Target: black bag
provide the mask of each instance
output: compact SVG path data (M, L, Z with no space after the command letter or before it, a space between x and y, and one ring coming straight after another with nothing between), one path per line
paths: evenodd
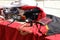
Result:
M49 35L60 34L60 18L52 15L47 15L47 17L52 19L52 23L51 21L48 25L49 31L48 29L47 35Z

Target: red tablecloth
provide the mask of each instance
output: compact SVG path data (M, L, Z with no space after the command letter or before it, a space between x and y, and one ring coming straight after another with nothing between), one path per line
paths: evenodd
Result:
M33 34L21 35L19 31L15 28L9 27L5 25L9 24L9 22L7 23L2 23L4 22L0 23L0 40L45 40L44 37L40 37L36 35ZM3 24L3 25L2 26L2 24Z
M50 40L60 40L60 34L54 34L56 35L51 35L44 38L46 38Z

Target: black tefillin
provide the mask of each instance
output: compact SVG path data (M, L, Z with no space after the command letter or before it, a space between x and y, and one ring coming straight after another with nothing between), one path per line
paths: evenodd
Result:
M26 20L25 21L30 23L32 27L32 24L36 22L35 20L39 17L38 16L41 11L37 8L34 8L30 10L26 10L24 14L26 16Z
M5 8L4 7L3 12L5 15L5 19L10 19L11 18L16 20L17 18L18 20L18 16L19 12L17 8L15 7L11 8Z
M12 19L20 21L21 20L21 16L17 14L19 14L19 12L18 8L14 7L12 8L7 8L3 9L3 13L5 14L5 18L7 19L12 18ZM37 8L34 8L30 10L25 10L24 14L22 15L26 16L26 19L23 21L31 23L31 27L33 22L33 21L37 19L38 16L41 11Z
M9 24L8 25L12 24L15 20L20 20L21 16L17 15L19 14L19 12L18 8L14 7L10 8L3 8L3 13L6 15L4 16L6 20L11 19L13 19L13 21Z

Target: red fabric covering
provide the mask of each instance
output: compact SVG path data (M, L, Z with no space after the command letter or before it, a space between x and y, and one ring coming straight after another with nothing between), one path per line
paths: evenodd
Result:
M0 24L0 40L40 40L45 38L41 38L38 36L33 34L21 35L18 30L15 29L17 28L17 23L15 23L9 27L8 26L6 26L7 24L10 24L7 22L4 23L3 22ZM3 23L4 25L1 24ZM36 32L36 29L35 32ZM6 25L5 24L6 24Z
M37 30L35 26L33 27L34 29L33 29L33 34L21 35L18 30L17 30L21 25L18 23L15 22L12 24L11 25L7 26L7 24L9 24L10 22L4 21L4 22L0 22L0 40L45 40L44 36L42 36L41 37L37 35L36 34L40 34L37 32L38 29L40 29L40 26L38 25L38 29ZM41 14L38 16L38 20L44 17L46 17L46 14L40 9L42 11ZM43 34L48 31L46 29L45 26L42 26L41 30ZM33 6L26 6L25 9L29 9L30 8L31 9L31 8L35 8ZM28 7L28 8L26 8L26 7ZM41 15L43 15L42 17ZM23 7L24 8L24 7ZM34 35L35 34L35 35Z
M46 38L50 40L60 40L60 34L54 34L56 35L47 36Z

